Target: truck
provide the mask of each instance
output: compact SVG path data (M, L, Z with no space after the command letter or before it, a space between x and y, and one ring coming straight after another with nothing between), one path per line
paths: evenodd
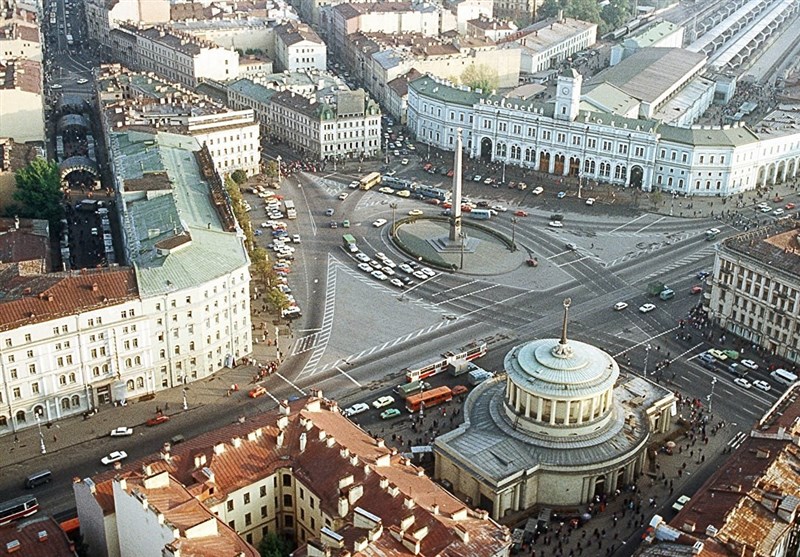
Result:
M647 287L647 293L651 296L659 296L667 287L663 282L655 281L649 283Z
M492 373L481 368L477 368L469 372L468 377L468 381L472 386L477 385L493 377Z
M350 234L345 234L342 236L343 240L343 247L351 253L354 253L359 251L358 247L357 247L355 238Z
M284 200L284 205L286 210L286 214L288 219L292 220L297 218L297 214L295 205L292 200Z

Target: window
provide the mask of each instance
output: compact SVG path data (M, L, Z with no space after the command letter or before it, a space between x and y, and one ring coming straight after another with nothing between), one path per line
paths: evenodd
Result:
M261 517L263 518L267 517L267 506L265 505L263 507L262 505L260 509Z
M230 498L227 502L227 511L233 511L234 509L234 501L231 499Z
M250 526L252 523L252 518L251 513L246 513L245 516L245 524L246 526Z
M266 486L261 486L260 489L260 497L264 498L267 494Z
M293 526L293 517L290 515L285 515L284 517L285 527L288 528L292 528Z
M31 339L31 334L25 334L25 342L31 342L32 338ZM10 347L10 341L11 340L7 341L7 343Z
M292 505L292 495L288 494L283 495L283 506L286 507L291 507Z
M245 493L243 496L243 503L246 505L250 503L250 495L249 493Z
M31 388L32 394L39 394L40 391L39 384L38 382L35 382L31 384Z
M290 487L291 485L291 475L289 474L283 474L282 480L283 486Z
M30 374L36 374L36 365L34 364L29 364L28 368Z

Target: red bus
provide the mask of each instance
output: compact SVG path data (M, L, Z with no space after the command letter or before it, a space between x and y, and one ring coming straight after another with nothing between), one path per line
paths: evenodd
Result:
M420 380L445 371L449 365L464 360L471 361L485 355L487 351L487 346L486 342L480 341L476 341L453 351L446 352L437 357L421 362L409 367L404 370L407 382L412 382Z
M451 389L446 386L442 386L415 395L409 396L406 400L406 409L411 413L418 412L421 408L426 409L450 401L453 397Z
M30 516L37 512L39 508L38 502L36 498L31 496L23 496L5 502L0 505L0 525L6 525L13 521Z

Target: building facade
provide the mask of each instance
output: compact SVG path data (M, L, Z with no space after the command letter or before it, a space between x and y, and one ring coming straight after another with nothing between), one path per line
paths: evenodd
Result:
M31 142L44 143L45 139L45 113L44 109L42 63L33 60L19 59L5 61L0 60L0 137L8 137L19 143L27 143Z
M289 71L312 70L325 71L327 67L327 46L311 27L305 24L297 22L289 22L279 26L275 30L275 58L279 69Z
M336 404L317 394L309 398L279 405L277 409L258 414L237 424L213 431L173 448L167 444L161 452L133 464L76 482L73 487L82 530L88 543L105 557L174 557L169 547L182 544L187 550L195 543L213 544L221 555L252 555L252 548L269 532L294 539L299 547L293 553L296 557L335 555L402 557L410 554L422 557L448 554L507 557L511 542L509 532L481 511L473 511L425 476L424 472L378 439L374 439L341 415Z
M505 37L503 44L510 48L521 48L521 65L520 70L522 74L535 74L556 68L574 54L591 47L597 42L597 24L570 18L561 17L546 19L529 26Z
M85 0L84 4L88 35L90 39L94 40L105 46L111 46L110 37L110 31L124 22L147 25L165 23L170 22L170 0L114 0L110 2L106 0Z
M689 195L728 196L797 177L800 160L800 135L794 129L774 130L763 138L745 126L703 126L681 127L665 124L653 119L631 118L599 110L596 105L583 101L581 76L572 70L559 77L555 102L513 99L481 93L427 76L410 83L408 94L408 126L418 141L445 150L453 150L456 129L463 127L466 151L469 156L533 169L546 173L573 178L574 182L589 180L651 190L656 189Z
M793 220L755 229L725 240L720 244L716 254L710 293L703 302L709 317L727 331L768 352L792 362L800 362L800 248Z

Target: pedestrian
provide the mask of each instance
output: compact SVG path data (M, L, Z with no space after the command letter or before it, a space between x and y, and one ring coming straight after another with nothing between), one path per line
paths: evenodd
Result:
M53 442L57 442L57 436L55 435L53 435Z
M15 434L14 437L14 443L17 444L19 443L19 440L18 435Z

